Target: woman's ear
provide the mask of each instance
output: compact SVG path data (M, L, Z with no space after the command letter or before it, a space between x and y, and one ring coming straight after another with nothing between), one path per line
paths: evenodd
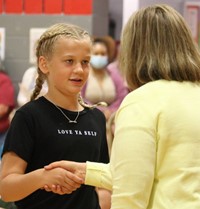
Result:
M40 56L38 61L38 65L41 71L45 74L47 74L49 72L47 64L47 61L45 57L44 56Z

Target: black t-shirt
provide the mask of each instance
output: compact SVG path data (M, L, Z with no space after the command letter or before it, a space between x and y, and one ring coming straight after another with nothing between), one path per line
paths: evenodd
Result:
M86 108L82 111L81 111L76 123L70 123L54 105L43 97L28 103L16 111L6 138L3 153L11 150L28 163L26 173L30 172L37 169L42 168L52 162L62 160L70 160L80 162L91 161L107 163L109 160L106 136L106 122L103 113L97 109L90 109ZM19 209L99 209L98 197L94 187L83 185L81 187L69 195L60 195L45 191L40 189L23 199L15 203ZM64 113L71 119L76 118L78 112L72 112L61 108Z

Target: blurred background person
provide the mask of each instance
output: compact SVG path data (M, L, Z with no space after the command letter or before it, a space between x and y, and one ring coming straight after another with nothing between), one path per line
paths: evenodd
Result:
M127 94L128 90L125 84L119 71L107 68L108 65L114 60L116 52L116 45L114 40L109 36L103 37L94 37L92 54L90 63L92 68L90 73L89 78L84 88L83 87L82 95L85 101L94 104L102 101L107 103L108 107L99 107L104 113L107 121L113 113L117 110L123 99Z
M15 106L15 93L13 84L10 78L6 72L5 72L3 64L1 60L0 61L0 155L4 143L7 131L9 127L10 121L10 117L9 119L10 114L14 108Z
M20 84L19 85L19 92L17 97L17 101L18 107L20 107L25 104L29 101L32 93L35 87L35 83L38 76L37 69L35 66L31 66L33 67L28 68L25 72L22 78L22 80ZM46 82L45 82L39 95L40 96L45 95L45 92L46 94L48 88Z

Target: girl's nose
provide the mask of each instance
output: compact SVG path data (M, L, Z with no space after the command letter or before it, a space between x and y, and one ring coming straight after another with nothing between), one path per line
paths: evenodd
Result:
M83 67L81 63L77 63L74 69L74 71L79 72L83 71Z

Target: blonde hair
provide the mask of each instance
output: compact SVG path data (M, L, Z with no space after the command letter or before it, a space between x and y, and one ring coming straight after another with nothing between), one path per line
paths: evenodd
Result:
M191 33L182 16L175 10L169 6L161 4L155 5L139 10L130 17L122 33L120 53L120 66L126 78L128 85L132 88L138 87L146 83L160 79L182 81L190 81L195 82L200 81L200 53L197 45L193 39Z
M56 42L59 38L64 37L77 40L86 39L90 40L91 42L91 47L92 45L92 41L91 37L87 31L78 26L70 24L62 23L58 23L52 26L43 33L37 43L36 50L37 65L38 63L39 65L39 57L42 56L47 57L45 58L50 59L53 54L54 49L55 45ZM35 88L31 96L31 101L36 99L40 92L42 88L42 86L46 78L45 74L40 70L39 66L38 64L37 70L38 76L36 80L36 83ZM86 104L83 100L80 94L79 95L78 101L83 107L93 108L100 105L106 105L102 102L92 105Z

